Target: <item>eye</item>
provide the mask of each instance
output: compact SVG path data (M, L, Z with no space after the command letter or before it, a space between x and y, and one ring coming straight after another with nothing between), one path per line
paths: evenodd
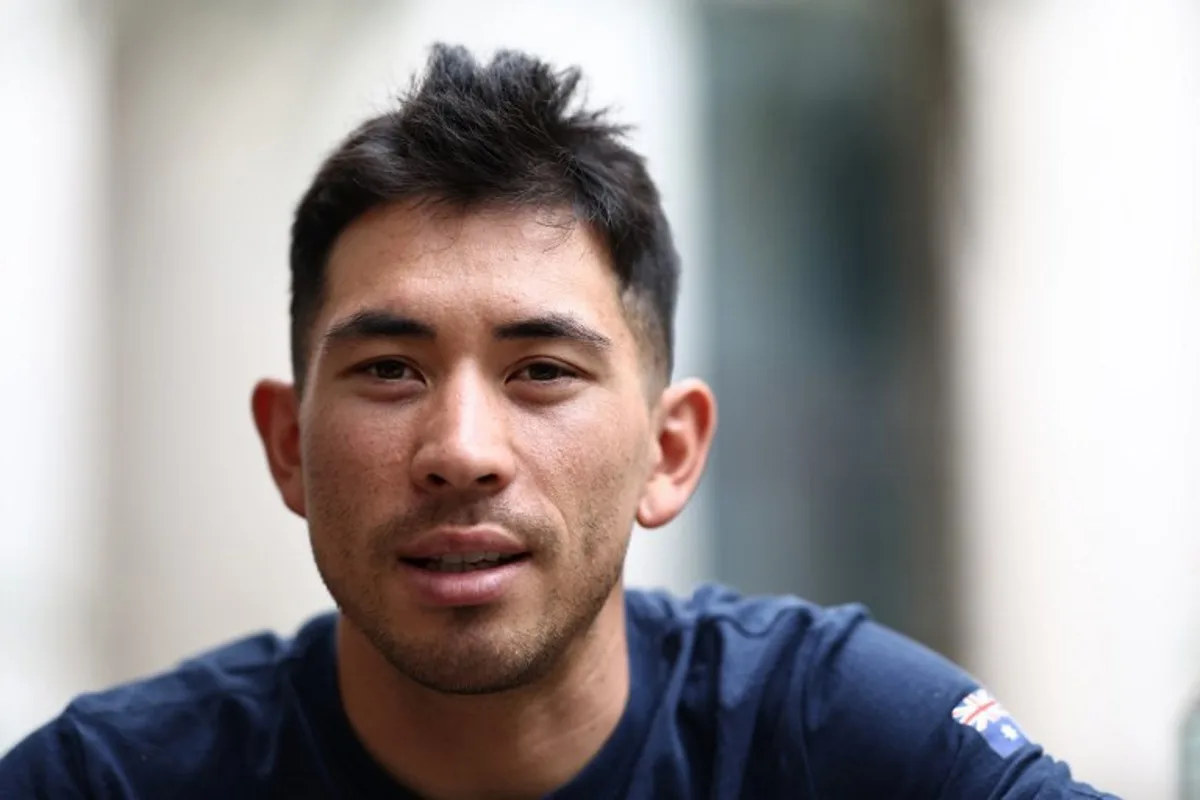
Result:
M541 361L528 364L516 373L516 377L524 379L534 383L550 383L579 377L578 373L563 365L553 362Z
M367 365L362 369L367 374L381 381L390 382L396 382L412 376L416 373L409 365L402 361L395 359L384 359Z

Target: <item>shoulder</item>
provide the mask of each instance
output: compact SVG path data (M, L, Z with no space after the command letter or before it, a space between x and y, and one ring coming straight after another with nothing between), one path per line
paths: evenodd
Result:
M974 680L953 663L920 644L874 621L862 605L822 606L794 596L747 596L718 584L705 584L685 598L655 591L629 591L627 600L632 626L668 641L672 637L689 642L689 659L713 659L720 666L779 673L779 682L793 697L804 700L807 712L816 717L837 711L833 704L848 690L872 704L940 708L966 695L974 685Z
M62 714L62 722L85 733L93 740L113 741L139 749L169 746L187 737L210 737L220 732L209 725L219 715L222 730L231 724L248 730L254 728L256 709L282 689L278 674L291 653L289 641L271 633L261 633L191 657L171 670L99 692L84 694L74 699Z
M745 748L734 756L770 779L769 792L782 784L804 796L862 796L933 797L975 796L1106 797L1072 781L1068 768L1045 755L980 683L963 669L915 641L874 621L861 605L825 607L790 596L744 596L718 585L705 585L685 599L654 592L634 594L629 603L635 623L655 630L668 641L677 640L694 695L706 698L689 718L704 718L720 729L724 746Z
M262 632L190 658L169 671L75 698L60 715L22 741L0 761L0 798L15 785L39 796L57 785L62 796L69 797L68 786L93 787L121 797L129 787L151 785L160 779L174 779L202 772L213 759L233 756L243 761L268 747L269 732L286 686L282 676L295 653L292 640ZM306 630L324 623L322 618L307 624Z
M808 659L798 666L787 698L793 747L803 747L813 768L814 780L824 793L860 795L889 794L906 797L969 797L1112 798L1074 779L1067 765L1049 756L976 677L948 659L900 633L865 618L853 628L833 631L812 646Z
M755 637L768 633L779 624L808 626L817 623L827 625L865 616L865 611L859 606L823 607L798 597L787 595L746 595L719 583L705 583L697 587L691 595L679 596L662 590L630 589L626 591L627 606L633 619L666 626L691 626L728 625L744 635Z
M664 592L629 590L627 597L631 625L664 638L675 637L692 641L695 650L690 655L697 658L718 657L748 666L753 662L761 662L760 667L772 669L793 664L796 659L817 659L819 651L834 648L870 619L865 609L858 605L824 607L794 596L780 595L744 595L720 584L710 583L699 586L691 596L679 597ZM725 646L735 640L736 647Z

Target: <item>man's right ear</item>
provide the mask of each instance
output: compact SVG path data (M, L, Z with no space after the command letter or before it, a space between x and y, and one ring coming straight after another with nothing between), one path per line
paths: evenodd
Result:
M252 410L254 421L263 444L272 476L287 507L301 517L305 516L305 497L299 433L299 400L293 385L275 380L264 380L255 385L252 396Z

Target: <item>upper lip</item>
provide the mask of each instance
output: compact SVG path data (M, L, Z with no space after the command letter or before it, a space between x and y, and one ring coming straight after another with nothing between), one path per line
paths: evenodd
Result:
M500 529L489 527L477 527L463 528L442 527L422 536L412 543L399 551L399 557L409 559L428 559L455 554L484 553L497 553L503 555L516 555L526 553L527 549L514 537Z

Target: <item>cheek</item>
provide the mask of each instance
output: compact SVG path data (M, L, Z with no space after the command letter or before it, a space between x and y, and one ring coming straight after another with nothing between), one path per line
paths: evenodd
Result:
M536 466L536 476L541 489L563 515L570 530L598 529L590 535L626 535L625 527L631 526L635 509L648 468L648 425L644 409L627 405L592 403L562 409L551 419L520 435L518 441L524 441L522 462Z
M328 406L309 417L303 430L304 464L310 517L369 517L373 508L372 497L393 501L406 475L403 457L404 428L391 416L349 404L338 408Z

